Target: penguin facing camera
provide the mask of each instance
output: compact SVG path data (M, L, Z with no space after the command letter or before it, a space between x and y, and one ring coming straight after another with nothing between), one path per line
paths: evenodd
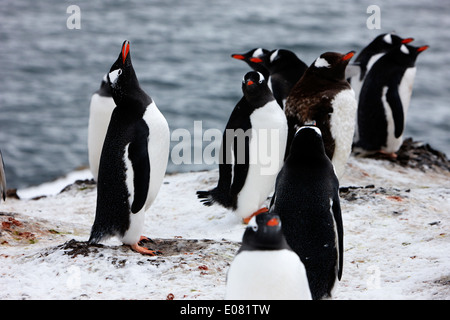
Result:
M269 300L311 300L311 295L304 266L299 257L288 245L282 231L280 217L270 213L261 213L251 219L243 235L242 245L234 257L227 274L227 282L225 299L232 300L256 300L260 299Z
M251 71L245 75L242 84L243 96L232 111L224 132L221 147L219 166L219 179L216 187L208 191L197 191L197 196L205 206L210 206L216 203L233 211L247 223L251 216L267 210L263 205L269 195L273 191L276 177L283 163L287 134L287 124L285 115L274 98L263 75L259 72Z
M351 51L345 54L330 52L323 53L311 64L291 91L286 102L285 111L289 128L286 156L289 152L291 143L296 131L307 122L315 121L317 126L321 130L327 156L331 159L336 170L339 179L344 175L347 161L351 151L355 126L357 105L353 89L345 78L345 70L355 52Z
M320 128L313 126L303 126L296 132L291 145L290 152L277 178L275 192L272 198L270 212L279 216L282 222L282 230L288 244L299 256L306 269L311 295L314 300L330 298L337 279L341 280L343 265L343 225L341 213L339 193L339 182L334 170L333 165L326 154Z
M139 253L154 255L154 251L140 246L139 241L146 238L142 236L145 214L158 194L161 185L165 174L168 161L170 137L169 128L166 120L157 107L154 101L141 88L132 64L129 41L124 41L119 57L113 64L107 77L116 107L112 113L102 150L99 166L97 188L97 201L95 219L91 232L89 243L94 244L113 236L117 236L123 243Z

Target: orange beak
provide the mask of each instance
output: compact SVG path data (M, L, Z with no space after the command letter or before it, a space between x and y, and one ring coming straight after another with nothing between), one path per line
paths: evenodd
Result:
M261 63L263 60L259 58L255 57L254 57L249 60L255 63Z
M417 49L417 52L421 52L426 50L430 47L427 45L420 47Z
M247 86L253 85L255 83L251 80L250 79L247 83Z
M232 57L233 58L240 60L244 60L246 58L242 55L238 54L233 54Z
M269 226L277 226L279 224L279 220L277 218L273 218L267 222L266 225Z
M125 42L122 48L122 55L123 63L125 63L126 58L129 52L129 50L130 46L129 41L125 41Z
M413 41L415 39L413 38L406 38L402 40L401 43L403 44L407 44Z
M354 56L355 52L356 51L351 51L349 52L342 57L342 60L349 60Z

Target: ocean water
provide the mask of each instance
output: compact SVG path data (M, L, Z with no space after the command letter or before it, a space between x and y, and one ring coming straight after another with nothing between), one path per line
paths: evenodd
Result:
M211 128L223 130L230 113L241 96L241 79L249 69L245 63L232 59L230 55L257 47L290 49L309 65L317 56L326 51L347 52L351 50L359 51L376 36L381 33L394 31L403 37L415 37L414 45L429 45L430 49L419 55L414 90L408 115L405 135L425 142L450 155L450 112L449 105L450 79L449 67L450 21L450 2L439 0L366 1L348 0L341 1L259 0L236 1L232 0L197 0L101 1L3 0L0 4L0 146L5 162L8 188L21 188L52 180L88 163L87 148L87 130L91 95L99 86L101 80L119 54L124 39L131 41L131 54L136 72L142 86L153 99L167 119L172 131L181 128L194 132L194 121L200 121L203 132ZM168 172L178 172L216 168L214 164L175 164L169 160ZM368 29L366 20L372 15L366 10L372 3L380 7L380 29ZM71 13L66 10L71 4L79 7L80 29L70 29ZM202 149L210 143L197 140L198 148ZM194 137L185 143L194 145ZM172 140L172 147L180 142Z

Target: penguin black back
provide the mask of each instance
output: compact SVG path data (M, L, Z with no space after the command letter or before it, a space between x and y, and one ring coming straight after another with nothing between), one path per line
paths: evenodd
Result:
M319 299L330 296L336 280L341 278L343 262L343 228L340 208L339 185L332 163L326 155L319 128L306 126L299 129L293 140L290 153L283 167L278 176L274 195L272 199L270 211L280 216L282 223L283 232L290 247L298 254L306 269L310 288L313 299Z

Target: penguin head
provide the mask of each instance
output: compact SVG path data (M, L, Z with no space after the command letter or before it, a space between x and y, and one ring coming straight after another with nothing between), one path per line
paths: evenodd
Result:
M269 50L262 48L256 48L242 54L232 54L231 57L235 59L244 61L254 70L260 72L264 74L268 74L268 72L266 68L262 62L263 62L264 56L268 54Z
M428 44L420 47L417 47L405 44L401 44L394 48L390 53L393 59L398 65L408 67L413 67L418 56L422 52L429 48Z
M247 100L254 100L259 98L266 93L270 93L270 89L268 88L266 80L262 73L255 71L251 71L246 73L242 81L242 90Z
M319 157L325 155L325 149L323 141L322 134L320 129L314 125L306 125L299 128L296 132L293 139L291 144L289 157L301 157L302 159Z
M281 226L281 218L276 214L268 212L264 212L253 217L248 224L243 236L242 244L245 248L261 250L275 250L283 248L285 245L285 240Z
M243 60L247 62L251 62L258 63L262 62L262 57L264 57L268 52L269 54L269 50L262 48L255 48L243 54L232 54L231 57L238 60Z
M119 56L111 67L109 72L107 75L107 79L110 85L113 98L118 106L132 90L139 87L139 83L134 70L131 60L130 48L130 44L128 40L124 40Z
M283 49L276 49L265 55L262 62L271 73L276 73L283 69L288 67L291 68L293 64L294 64L299 60L295 53L289 50Z
M374 51L379 52L384 52L398 45L402 44L406 44L411 42L415 39L411 38L402 38L399 36L393 33L387 33L377 36L369 45Z
M312 72L322 78L339 81L345 79L345 70L349 62L354 55L356 51L350 51L349 53L343 54L335 52L326 52L319 56L312 64L309 69Z
M108 74L105 74L101 82L100 87L100 88L95 92L101 96L106 97L112 97L111 88L110 83L108 78Z

